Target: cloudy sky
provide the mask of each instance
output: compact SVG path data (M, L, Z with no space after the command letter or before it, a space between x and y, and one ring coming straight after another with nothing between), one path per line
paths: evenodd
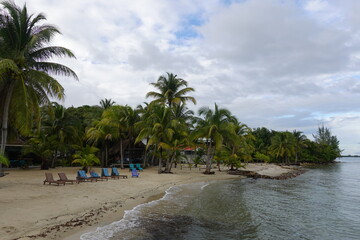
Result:
M27 0L27 8L32 13L45 12L49 23L56 25L63 33L52 42L73 50L77 60L58 60L76 71L80 80L58 78L66 91L65 106L97 105L101 99L110 98L118 104L134 106L152 99L145 99L146 92L153 90L149 84L167 72L171 72L186 80L196 91L193 95L199 103L191 108L195 110L202 106L213 106L215 102L221 107L229 109L242 122L252 127L265 127L276 130L303 131L310 139L319 125L324 124L338 137L345 154L360 154L360 14L360 1L356 0L170 0L37 0ZM16 4L23 5L25 1L16 0Z

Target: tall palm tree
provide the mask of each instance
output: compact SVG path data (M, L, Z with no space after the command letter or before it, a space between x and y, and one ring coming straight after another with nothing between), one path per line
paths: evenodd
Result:
M127 147L129 157L130 159L134 159L133 150L135 144L135 140L138 134L138 129L136 126L137 122L141 121L140 120L140 110L136 108L133 108L127 105L125 105L122 109L122 115L120 120L123 124L125 135L125 139L126 139L128 143L126 146L125 151Z
M63 99L64 95L64 88L50 75L60 75L71 76L77 79L75 72L66 66L47 61L53 57L66 57L75 58L74 54L68 49L61 47L48 45L51 40L55 35L61 32L53 26L40 23L46 19L43 14L33 15L29 15L25 5L21 8L12 1L4 1L0 3L4 8L0 15L0 99L1 105L0 109L1 125L2 130L1 135L1 144L0 153L4 153L7 139L8 120L11 119L12 123L20 132L25 133L31 128L31 120L35 113L39 116L39 105L51 102L48 97L53 97L59 99Z
M147 93L146 97L152 97L156 99L151 102L154 103L159 103L164 104L170 107L181 102L184 103L187 101L191 101L196 104L195 98L190 96L185 96L187 93L195 91L193 88L189 87L187 81L184 80L171 73L167 73L166 76L160 76L156 82L151 84L160 91L158 92L152 91Z
M205 138L207 146L207 153L206 168L205 173L210 175L211 171L211 166L213 157L216 149L220 149L222 146L224 138L234 134L231 132L232 128L230 125L230 122L232 118L230 111L226 109L220 108L215 102L215 108L216 109L212 110L207 107L203 107L199 109L199 115L204 118L198 118L197 125L194 134L194 138Z
M123 120L124 113L123 106L118 105L114 105L103 112L101 120L99 124L104 127L111 129L114 129L114 131L111 131L113 140L114 139L118 139L119 140L121 168L124 168L124 156L123 141L125 138L126 131L126 127Z
M51 167L54 168L58 157L59 153L64 152L70 142L71 143L72 138L75 134L75 129L65 117L65 113L66 109L65 107L55 102L51 103L53 104L42 107L42 114L41 125L39 129L45 135L45 139L49 144L50 150L53 150Z
M101 164L103 167L107 167L108 163L108 157L109 145L112 140L113 140L115 134L116 136L117 134L117 129L110 125L103 122L104 121L99 121L97 122L96 122L94 127L89 128L86 133L86 138L88 142L94 144L94 145L99 144L103 145L105 149L105 162L102 158Z
M254 148L252 142L254 140L254 136L251 133L251 129L245 124L239 122L237 118L233 116L231 120L231 124L230 127L234 129L231 130L231 134L225 139L225 143L231 152L230 158L230 166L232 170L234 166L241 166L241 160L248 161L252 159L252 155Z
M139 142L147 137L149 139L147 143L147 149L151 146L155 146L156 150L160 152L159 165L158 173L162 173L162 162L163 150L164 144L170 142L174 135L175 131L174 129L176 125L173 123L177 120L171 120L171 113L170 109L164 106L158 105L152 105L150 115L137 124L139 126L142 128L139 133L138 137L136 138L136 142Z

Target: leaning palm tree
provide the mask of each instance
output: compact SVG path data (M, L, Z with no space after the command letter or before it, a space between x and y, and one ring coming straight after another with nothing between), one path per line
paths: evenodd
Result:
M50 75L60 75L71 76L77 79L75 72L66 66L47 61L53 57L66 57L75 58L74 54L68 49L61 47L48 45L54 36L60 33L56 27L41 23L46 19L43 14L33 15L29 15L25 5L21 8L12 1L2 1L3 10L0 14L0 106L1 127L2 129L1 136L1 144L0 153L4 153L7 139L7 131L9 119L13 126L17 128L21 133L27 133L32 126L32 120L35 116L39 116L39 105L51 102L49 98L63 99L64 95L64 88Z
M160 76L156 82L151 84L160 91L158 92L152 91L147 93L146 97L152 97L156 99L151 102L154 103L159 103L167 105L171 108L172 106L181 102L184 103L187 101L191 101L196 104L195 98L190 96L186 96L187 93L195 91L192 87L187 87L188 83L184 80L171 73L167 73L167 76Z

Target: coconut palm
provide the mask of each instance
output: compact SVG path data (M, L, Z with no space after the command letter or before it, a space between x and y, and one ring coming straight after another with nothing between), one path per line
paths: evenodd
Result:
M307 138L302 132L294 130L293 133L293 134L295 138L295 162L298 162L299 154L301 153L302 149L307 147L306 142Z
M201 138L205 139L207 147L207 153L206 168L205 173L210 175L212 161L215 151L221 148L225 137L229 137L233 134L232 129L230 125L230 121L232 118L230 111L222 108L218 108L218 106L215 102L215 108L216 109L212 110L207 107L203 107L199 109L199 115L204 118L198 118L196 128L194 134L194 138L197 139Z
M255 139L251 133L251 129L246 125L240 122L239 122L237 118L233 116L231 119L231 123L228 127L232 128L231 133L225 138L225 142L226 146L229 150L228 165L232 168L241 166L241 161L250 161L252 158L251 154L253 153L254 148L251 142Z
M97 150L100 150L95 147L88 145L84 146L86 147L78 146L74 146L78 149L76 152L73 156L74 160L73 159L72 163L77 163L81 165L85 171L88 171L88 168L90 168L95 164L100 164L100 160L96 157L95 153L99 151Z
M151 84L160 91L158 92L152 91L147 93L146 97L152 97L156 99L151 102L154 103L159 103L167 105L171 108L172 106L181 102L184 103L187 101L191 101L196 104L195 98L190 96L185 96L187 93L195 91L193 88L189 87L187 81L184 80L171 73L167 73L166 76L160 76L156 82Z
M105 162L102 158L101 165L107 167L108 163L108 159L109 145L112 140L113 140L115 134L115 136L117 136L117 132L118 130L116 128L101 121L99 121L95 123L95 127L92 127L87 130L86 134L86 138L88 142L95 145L96 144L102 144L105 149Z
M175 124L176 120L171 120L171 113L170 109L164 106L160 105L152 105L151 110L146 118L145 118L136 125L141 126L141 129L136 139L136 142L139 142L144 139L148 138L147 146L145 147L155 146L155 149L160 152L159 163L159 167L158 172L161 173L162 171L162 161L164 145L165 144L171 141L175 132L174 127L175 129Z
M54 36L60 33L58 29L53 26L41 23L46 19L43 14L33 15L29 15L26 6L20 8L12 1L4 1L0 4L3 6L3 10L0 14L0 100L1 104L0 111L2 133L0 153L4 153L7 139L7 131L9 119L11 120L11 124L17 128L21 133L27 133L32 126L31 120L35 116L39 116L39 105L51 102L48 97L53 97L59 99L63 99L64 95L64 88L50 75L60 75L71 76L77 79L76 73L66 66L47 61L53 57L66 57L75 58L74 54L68 49L61 47L48 45Z
M285 132L280 132L276 133L274 137L272 137L271 142L270 150L273 155L277 158L281 158L283 163L289 163L289 158L294 156L295 154L295 138L292 133L291 133L287 131Z
M122 108L122 116L120 120L123 124L125 133L126 134L126 138L129 142L128 146L133 147L136 138L138 134L138 131L136 127L136 123L140 121L140 110L135 108L136 109L131 108L131 107L127 105Z
M9 166L10 163L7 157L4 155L0 153L0 163L5 165L8 166ZM2 174L4 173L0 172L0 176L4 175Z
M60 153L65 151L72 138L76 135L75 133L75 129L70 123L66 117L65 119L65 114L66 108L63 106L55 102L54 101L51 105L42 107L43 111L42 112L41 126L39 129L45 136L45 141L48 141L49 150L53 150L53 154L51 166L53 168L55 167L58 156Z
M112 130L110 131L112 135L112 139L118 139L119 141L120 152L121 168L124 168L124 157L123 155L124 151L123 146L123 142L126 137L126 127L123 120L124 114L124 106L116 105L113 106L105 110L102 115L101 120L99 123L100 126L105 127Z

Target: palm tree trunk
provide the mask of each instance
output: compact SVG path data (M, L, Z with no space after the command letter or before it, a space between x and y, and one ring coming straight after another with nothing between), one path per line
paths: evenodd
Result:
M174 153L173 155L170 162L168 173L171 173L171 170L174 163L175 155ZM176 169L176 166L175 167Z
M158 172L159 174L162 173L162 148L160 148L160 155L159 159Z
M106 142L105 144L105 167L109 166L108 165L108 146Z
M206 174L210 174L211 170L212 161L212 157L211 154L212 156L211 152L212 152L211 140L210 143L208 147L207 155L206 168L204 173Z
M143 167L145 168L147 164L147 151L146 148L144 152L143 163Z
M121 160L120 158L121 162L121 168L124 169L124 163L123 148L122 139L120 139L120 156Z
M147 148L145 146L144 154L143 163L143 167L144 169L147 165ZM148 143L148 139L147 137L147 142L145 143Z
M169 173L170 165L169 167L171 160L170 162L171 157L170 156L169 151L167 151L167 155L166 164L164 172L167 173Z
M155 145L153 152L152 153L151 166L154 166L154 164L156 153L156 147Z
M57 147L54 152L54 156L52 160L51 167L51 168L55 168L56 163L57 159L57 152L58 154Z
M5 100L1 126L2 126L1 134L1 138L0 153L4 155L5 155L5 151L7 140L7 133L8 119L10 104L13 91L13 90L15 86L15 82L13 80L10 84ZM2 165L0 162L0 172L2 172Z

